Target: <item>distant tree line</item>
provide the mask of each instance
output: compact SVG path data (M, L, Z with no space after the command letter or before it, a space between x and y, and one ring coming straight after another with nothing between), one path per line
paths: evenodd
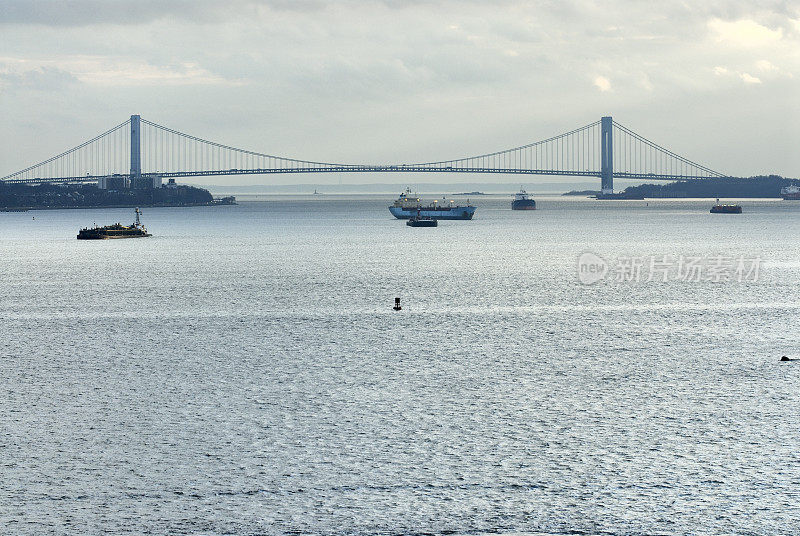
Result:
M624 190L625 194L641 196L648 198L673 198L677 197L700 198L716 198L720 197L733 198L777 198L781 196L780 190L795 181L776 175L767 176L716 178L676 182L663 184L646 184L628 187Z
M0 207L5 209L14 208L63 208L125 206L180 206L212 203L213 196L206 189L183 185L170 188L106 190L100 189L96 185L54 184L28 185L24 184L7 184L0 182Z
M783 178L777 175L765 176L714 178L707 179L680 181L661 184L645 184L627 187L620 195L635 198L735 198L777 198L781 196L780 192L782 188L794 183L800 184L800 180ZM599 195L600 191L591 190L569 191L562 195L573 196L594 196Z

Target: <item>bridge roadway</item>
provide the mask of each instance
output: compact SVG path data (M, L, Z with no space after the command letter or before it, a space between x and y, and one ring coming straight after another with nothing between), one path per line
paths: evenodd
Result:
M403 173L486 173L495 174L528 175L572 176L601 177L601 171L576 171L503 168L485 168L440 166L436 167L407 165L342 165L337 166L284 168L238 169L152 173L142 173L141 176L159 176L166 178L205 176L223 176L271 174L315 173L358 173L362 172ZM114 176L132 177L132 175L118 175L92 175L44 179L40 178L22 179L9 179L1 182L9 184L76 183L93 183L102 178ZM628 179L670 181L687 180L700 180L710 178L706 176L693 176L645 173L615 172L613 178Z

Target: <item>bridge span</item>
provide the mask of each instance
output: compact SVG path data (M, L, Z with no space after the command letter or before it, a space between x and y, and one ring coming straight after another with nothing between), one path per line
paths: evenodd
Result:
M93 138L57 155L0 178L3 182L15 184L103 182L119 176L135 184L141 180L201 176L229 176L258 174L339 173L482 173L521 175L549 175L599 177L603 193L613 193L613 178L677 181L708 179L725 175L677 154L643 137L613 120L610 116L550 138L508 149L455 159L406 164L346 164L289 158L237 148L183 133L132 115L128 120Z

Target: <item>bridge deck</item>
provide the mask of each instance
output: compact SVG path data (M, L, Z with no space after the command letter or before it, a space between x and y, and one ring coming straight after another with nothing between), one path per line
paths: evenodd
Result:
M496 169L440 167L433 168L408 166L342 166L336 167L273 169L257 169L247 170L239 169L196 171L153 173L146 173L142 176L159 176L163 178L172 178L206 176L266 175L273 174L320 173L461 173L488 174L531 175L593 177L601 177L600 171L574 171L503 168ZM0 182L11 184L74 183L93 183L102 178L107 178L113 175L88 175L84 176L49 178L9 179ZM644 173L615 172L613 178L669 181L708 179L708 176L693 176ZM117 175L112 176L132 177L129 175Z

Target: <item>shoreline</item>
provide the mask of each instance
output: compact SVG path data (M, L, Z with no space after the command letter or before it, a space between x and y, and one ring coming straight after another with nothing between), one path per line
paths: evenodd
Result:
M238 205L238 203L224 203L207 202L203 203L162 204L132 204L110 205L66 206L5 207L0 207L0 212L6 212L10 213L17 212L26 212L34 210L54 210L65 209L69 210L76 209L98 209L121 208L134 208L138 207L145 208L185 208L203 206L231 206Z

